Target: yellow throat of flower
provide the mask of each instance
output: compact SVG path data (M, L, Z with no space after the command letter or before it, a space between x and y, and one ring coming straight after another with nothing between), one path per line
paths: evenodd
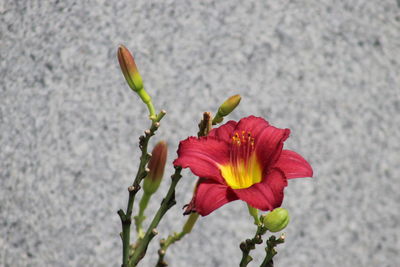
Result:
M256 183L261 182L262 178L262 169L254 152L254 139L249 132L242 131L241 136L237 132L232 138L230 153L230 162L227 164L219 166L222 175L228 185L233 189L242 189L247 188L251 186Z

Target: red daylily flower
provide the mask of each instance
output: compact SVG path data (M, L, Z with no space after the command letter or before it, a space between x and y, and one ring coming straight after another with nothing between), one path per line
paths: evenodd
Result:
M313 171L309 163L301 156L293 151L283 149L283 143L289 136L291 130L276 128L260 117L250 116L242 119L238 122L230 121L223 125L210 131L208 136L199 138L191 137L179 143L178 157L174 162L174 166L189 167L194 174L200 177L194 196L184 213L197 212L204 217L216 209L229 202L240 199L246 202L253 207L265 211L280 207L284 196L283 192L287 184L287 179L306 177L312 177Z

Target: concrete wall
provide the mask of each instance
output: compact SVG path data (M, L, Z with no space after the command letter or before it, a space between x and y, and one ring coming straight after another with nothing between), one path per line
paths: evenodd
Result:
M132 181L138 162L137 138L148 125L146 108L128 88L120 72L116 56L117 46L122 43L133 51L140 71L157 108L169 111L154 141L165 139L170 144L169 163L176 157L175 150L179 141L197 132L197 123L203 111L214 111L227 96L238 93L244 96L241 105L230 117L236 119L252 114L264 117L277 127L288 127L293 131L285 147L298 151L314 166L315 179L290 180L283 205L290 210L292 220L286 230L287 242L279 247L275 266L400 266L399 248L400 128L400 8L395 0L373 1L286 1L105 1L44 1L0 0L0 266L121 266L120 222L116 211L127 204L127 187ZM167 260L174 266L237 266L240 259L239 242L253 235L254 230L244 202L236 201L199 220L192 234L169 250ZM169 212L159 228L159 238L179 229L183 223L181 207L190 200L195 177L186 170L177 192L178 205ZM158 244L154 241L142 266L154 266ZM264 252L259 246L252 267L261 262ZM148 209L152 212L156 210L162 197L158 195ZM167 178L160 191L165 192L169 182ZM166 174L173 172L170 164Z

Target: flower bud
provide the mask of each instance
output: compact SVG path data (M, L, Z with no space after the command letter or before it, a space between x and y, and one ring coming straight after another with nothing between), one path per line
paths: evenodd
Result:
M129 50L124 46L120 45L118 49L118 58L121 70L128 84L131 88L133 91L137 92L143 89L143 84L142 79L139 73L133 57Z
M213 120L213 123L214 125L223 121L223 117L227 116L228 115L239 105L241 98L241 96L239 95L235 95L230 97L219 107L219 108L216 115Z
M274 232L278 232L284 229L288 224L290 220L289 215L287 210L283 208L276 208L265 216L263 221L264 225L269 231Z
M241 96L237 94L237 95L232 96L230 97L219 107L218 112L222 117L226 116L232 112L239 104L241 100Z
M167 154L167 149L168 151L167 145L163 140L155 146L152 152L152 156L150 160L148 165L149 171L143 182L143 188L144 192L148 194L152 194L157 191L157 190L160 185L164 172L166 162Z

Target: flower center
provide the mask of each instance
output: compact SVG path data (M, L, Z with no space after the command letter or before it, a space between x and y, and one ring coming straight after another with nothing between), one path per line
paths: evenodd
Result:
M247 188L251 186L256 183L261 182L262 178L262 169L254 152L255 145L255 140L252 136L250 132L243 131L240 135L237 131L232 137L230 148L230 161L227 165L220 166L221 173L227 184L233 189L240 189Z

